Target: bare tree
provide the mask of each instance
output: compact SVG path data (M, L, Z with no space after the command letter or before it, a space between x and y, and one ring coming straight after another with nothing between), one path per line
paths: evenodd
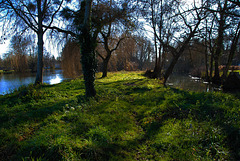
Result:
M138 69L142 70L151 69L151 65L153 61L154 50L153 45L149 39L145 37L141 36L135 36L134 39L136 41L137 47L136 51L136 55L138 62Z
M225 79L227 75L227 72L230 66L233 59L234 54L236 50L236 45L239 39L239 7L240 7L238 2L237 1L229 0L226 0L222 1L217 1L209 2L211 1L206 1L207 3L206 10L212 14L208 15L212 17L213 21L214 22L217 29L216 33L214 28L213 28L208 32L215 36L211 36L216 40L216 44L214 46L210 44L211 45L209 48L212 54L212 55L214 62L214 76L212 81L217 84L221 84ZM225 39L230 33L234 33L232 37L232 40L230 40L231 44L230 54L229 54L227 63L223 73L222 80L221 82L221 80L219 71L220 61L221 57L224 55L224 51L228 50L227 49L225 41ZM211 64L213 64L213 62L211 59Z
M134 28L132 27L134 26L131 20L130 19L130 10L125 7L124 6L126 2L120 2L120 4L112 0L109 1L111 2L103 2L99 4L98 3L98 8L105 12L106 18L105 18L108 23L102 28L100 32L100 36L98 37L99 41L99 43L102 43L104 47L105 51L106 54L101 53L98 51L96 51L98 55L102 60L103 61L103 65L102 72L103 72L102 77L106 77L107 75L109 61L111 57L113 52L117 50L121 41L125 38L127 34L120 34L124 32L127 33L127 29L129 31Z
M6 16L5 18L9 21L16 20L14 24L21 28L22 32L28 30L26 29L30 29L36 33L38 37L38 52L37 73L35 83L36 84L42 83L43 79L43 44L44 46L43 37L44 33L51 27L54 22L55 19L57 14L60 10L64 1L65 0L10 0L2 0L1 3L1 7L5 9L3 11Z
M232 41L230 49L230 51L228 59L226 66L226 68L224 69L222 77L223 81L224 82L227 76L228 71L232 63L232 61L234 57L237 47L238 41L239 43L240 33L240 22L239 22L234 35Z
M206 11L200 6L196 6L194 1L193 7L189 9L184 9L178 1L165 1L161 0L157 1L153 0L148 1L148 6L150 6L150 10L148 15L152 16L150 20L153 30L156 56L155 61L156 61L154 71L151 75L151 77L163 79L163 83L165 84L168 78L172 72L178 60L188 45L190 41L195 35L199 27L201 22L205 17L204 12ZM162 74L162 68L164 61L164 57L166 57L162 54L168 52L172 53L172 59L166 71Z
M102 73L103 71L102 78L107 77L107 74L109 61L112 55L112 53L118 49L119 45L121 42L125 37L122 37L118 39L110 37L111 29L111 23L109 26L108 33L106 34L103 32L101 32L101 34L103 38L104 41L102 42L104 46L104 48L106 52L106 56L105 56L96 50L96 51L98 55L103 61L103 66ZM114 42L114 39L116 43L114 43L115 45L112 49L109 45ZM112 42L109 42L110 41Z

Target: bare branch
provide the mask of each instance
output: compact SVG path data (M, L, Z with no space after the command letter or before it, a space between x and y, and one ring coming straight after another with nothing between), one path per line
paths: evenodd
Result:
M55 26L49 26L43 25L44 28L52 29L53 30L57 30L59 32L71 35L71 36L76 37L77 35L77 34L71 31L62 29Z
M118 46L120 45L121 41L122 41L127 37L124 37L120 39L114 49L111 50L111 53L116 50L117 50Z
M99 57L103 60L105 59L96 49L95 51Z
M28 11L28 13L24 12L25 13L31 16L31 17L34 21L37 25L37 22L34 16L38 16L36 15L31 14L31 12L28 7L24 4L23 3L24 8L25 6ZM27 17L27 16L26 15L26 17Z
M45 34L46 31L52 24L55 16L59 11L60 10L64 0L62 0L58 8L53 14L51 17L51 21L48 26L49 27L45 29L44 32Z
M12 0L7 0L7 1L11 7L11 10L12 8L17 15L18 16L26 23L28 27L29 27L35 32L37 32L38 31L36 26L34 26L30 19L23 13L25 12L22 12L22 10L17 9L13 4L11 1ZM25 16L20 15L22 14Z

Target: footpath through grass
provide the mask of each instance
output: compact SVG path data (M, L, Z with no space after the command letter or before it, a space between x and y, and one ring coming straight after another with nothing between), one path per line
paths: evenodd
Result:
M84 83L82 79L78 79L66 82L56 85L46 85L35 87L31 86L22 88L10 95L0 96L0 160L26 161L31 160L47 160L51 161L68 160L110 160L114 161L121 160L240 160L240 105L239 94L207 93L193 93L171 88L166 88L159 84L158 80L152 80L145 78L139 72L120 72L116 73L110 73L108 78L100 79L96 79L96 87L98 94L96 98L89 101L84 100Z

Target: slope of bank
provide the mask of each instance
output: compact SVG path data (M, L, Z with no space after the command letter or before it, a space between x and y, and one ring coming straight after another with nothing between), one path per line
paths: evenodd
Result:
M24 87L10 95L0 96L0 160L104 160L240 160L240 94L225 94L220 92L212 93L200 93L188 92L172 88L163 87L158 81L145 78L140 72L118 72L116 73L110 73L108 78L100 79L96 80L97 97L89 101L84 100L84 84L83 79L79 79L68 81L55 85L44 85L36 87L32 86Z

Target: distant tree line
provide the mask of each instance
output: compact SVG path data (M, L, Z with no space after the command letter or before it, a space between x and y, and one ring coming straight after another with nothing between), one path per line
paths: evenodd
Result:
M0 58L0 69L3 70L14 70L14 72L22 73L27 72L36 72L37 70L37 49L36 45L32 42L30 37L26 37L18 35L17 36L13 36L10 42L9 51L3 55L3 58ZM49 69L55 69L56 62L60 63L59 60L56 60L55 57L45 50L44 59L44 68Z

